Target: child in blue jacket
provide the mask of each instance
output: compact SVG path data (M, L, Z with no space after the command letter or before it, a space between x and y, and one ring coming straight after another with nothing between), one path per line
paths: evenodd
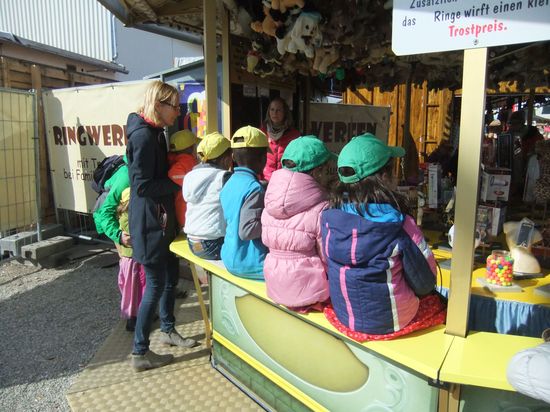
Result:
M264 200L265 190L258 179L258 175L262 172L266 162L268 143L266 135L260 130L251 126L245 126L236 131L231 140L231 147L233 151L233 158L238 167L234 167L234 172L221 191L220 196L226 227L226 233L224 243L221 250L221 258L228 271L236 275L253 279L263 280L263 263L268 250L261 241L261 217L264 206Z
M392 334L406 327L416 316L419 306L419 296L426 295L433 291L435 284L435 260L414 220L408 213L406 202L393 188L393 158L402 156L406 153L402 147L390 147L370 133L352 138L342 150L338 158L338 175L341 183L332 194L330 208L322 212L321 226L324 252L327 260L330 295L338 321L351 331L379 335Z

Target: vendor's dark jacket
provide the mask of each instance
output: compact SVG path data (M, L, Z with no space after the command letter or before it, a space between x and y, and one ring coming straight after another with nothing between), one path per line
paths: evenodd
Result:
M166 141L163 129L154 127L148 123L136 113L130 113L127 122L127 134L128 138L127 157L131 191L129 209L129 225L133 250L133 259L144 265L155 265L165 261L169 252L169 246L176 236L177 228L175 217L174 198L174 193L181 189L168 178L168 166Z

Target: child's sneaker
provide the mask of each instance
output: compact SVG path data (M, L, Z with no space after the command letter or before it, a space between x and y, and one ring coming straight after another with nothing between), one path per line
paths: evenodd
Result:
M144 355L132 354L131 357L131 364L136 372L140 372L145 370L152 369L164 366L170 363L174 359L173 355L169 354L163 355L157 354L151 351L147 351Z
M128 319L127 318L125 329L127 330L125 331L133 332L135 331L136 321L137 320L136 317L132 317Z

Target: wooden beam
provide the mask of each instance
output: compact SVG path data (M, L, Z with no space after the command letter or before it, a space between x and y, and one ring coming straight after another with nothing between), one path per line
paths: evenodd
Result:
M218 88L217 73L217 53L216 22L216 2L211 0L204 0L204 51L205 73L206 105L206 116L207 118L206 133L210 133L218 131L217 88Z
M231 50L229 16L229 11L223 6L222 13L222 93L222 134L228 138L231 138L231 82L230 75L231 59L230 60Z
M181 15L194 14L201 13L203 9L203 0L188 0L181 2L177 3L171 2L164 5L154 10L158 17L169 17Z
M467 332L470 298L471 279L474 259L474 243L479 177L479 170L485 106L485 95L487 60L487 48L464 50L463 87L463 93L462 97L459 145L458 170L455 213L455 230L452 261L451 266L450 293L446 326L446 333L457 336L465 337Z
M2 87L9 88L11 84L10 80L9 67L9 60L4 57L0 57L0 63L2 74Z

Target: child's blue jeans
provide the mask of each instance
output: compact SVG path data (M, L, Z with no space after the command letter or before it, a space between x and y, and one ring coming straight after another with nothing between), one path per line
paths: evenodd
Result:
M220 252L221 254L221 248L224 242L224 238L220 238L211 240L207 240L193 239L188 238L188 242L190 249L192 253L201 258L208 260L221 260Z

